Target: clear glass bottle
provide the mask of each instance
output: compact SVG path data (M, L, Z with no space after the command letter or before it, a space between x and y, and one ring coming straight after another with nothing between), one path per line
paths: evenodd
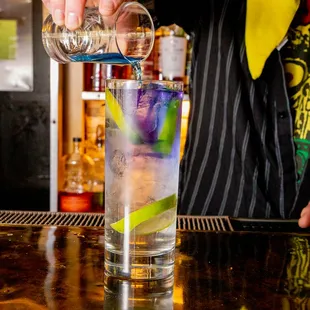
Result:
M99 63L85 63L84 66L84 89L85 91L98 92L104 92L105 88L105 81L107 77L106 75L107 69L107 65Z
M99 62L109 64L116 64L120 65L136 63L147 58L152 50L154 42L154 26L152 18L146 8L141 4L135 1L125 1L119 8L115 15L108 19L101 16L97 7L92 8L87 7L84 12L83 25L76 30L72 31L63 26L59 26L54 23L51 14L47 17L43 24L42 31L42 39L44 47L47 53L51 58L60 63L77 62Z
M174 24L166 27L162 27L162 35L160 38L160 56L161 68L163 80L178 81L184 81L185 76L185 72L187 49L187 35L183 29L177 25Z
M65 157L64 164L64 181L59 194L59 211L64 212L88 212L92 211L92 195L93 197L92 189L94 166L94 162L91 157L85 154L81 145L82 139L76 136L73 140L73 152Z

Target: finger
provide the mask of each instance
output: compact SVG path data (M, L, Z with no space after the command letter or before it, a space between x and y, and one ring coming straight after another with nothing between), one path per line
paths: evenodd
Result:
M58 25L60 26L64 25L65 21L65 0L51 0L49 1L50 11L53 17L53 21Z
M305 228L310 227L310 213L305 213L304 216L303 216L299 219L298 223L301 228Z
M306 228L310 226L310 203L308 203L308 205L304 208L303 209L301 213L300 218L298 222L299 226L302 228Z
M100 0L99 10L102 15L106 17L113 15L124 1L125 0Z
M300 215L301 217L306 213L310 212L310 203L308 203L308 205L304 208L303 209Z
M74 30L81 26L83 19L83 15L86 1L84 0L66 0L66 14L65 21L66 27L70 30Z

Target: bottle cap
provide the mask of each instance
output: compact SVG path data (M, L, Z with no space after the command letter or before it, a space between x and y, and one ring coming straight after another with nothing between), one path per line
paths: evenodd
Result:
M79 137L74 137L73 140L73 142L80 142L83 140Z

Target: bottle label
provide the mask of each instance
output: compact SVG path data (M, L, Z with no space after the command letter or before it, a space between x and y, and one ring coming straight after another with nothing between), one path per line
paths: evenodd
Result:
M86 110L86 114L85 118L86 122L86 137L90 142L95 143L96 137L96 132L98 125L103 125L104 127L105 121L105 108L101 101L89 101L87 104Z
M75 196L61 196L60 199L60 211L65 212L87 212L91 211L91 195L89 194L87 195L83 194L85 195Z
M162 72L164 77L174 78L175 77L184 77L185 73L185 67L187 48L187 40L183 37L168 36L166 37L162 37L160 42L161 48L161 58Z

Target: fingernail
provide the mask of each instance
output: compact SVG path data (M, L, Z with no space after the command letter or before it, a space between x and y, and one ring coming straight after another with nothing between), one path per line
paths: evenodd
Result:
M53 16L54 22L58 25L63 25L65 20L65 16L63 11L59 9L56 9L54 12L54 18Z
M66 26L70 29L75 29L79 27L79 20L76 14L72 12L67 14Z

